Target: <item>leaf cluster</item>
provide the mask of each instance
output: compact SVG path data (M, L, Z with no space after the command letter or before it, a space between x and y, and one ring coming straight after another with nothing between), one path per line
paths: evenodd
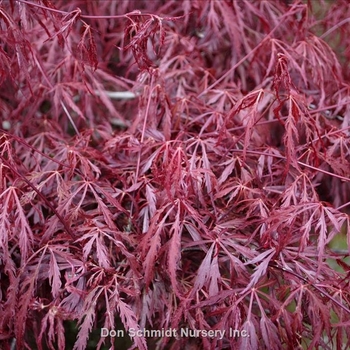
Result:
M349 254L350 250L350 125L349 26L350 11L347 1L200 1L37 1L0 1L0 348L87 349L90 333L99 328L132 330L159 329L226 330L223 339L217 337L148 339L145 335L131 338L135 348L141 349L231 349L343 349L350 346ZM79 328L74 345L68 343L65 327L74 320ZM94 347L118 349L118 339L100 337ZM345 236L345 249L333 250L334 238ZM248 332L248 337L228 337L231 329Z

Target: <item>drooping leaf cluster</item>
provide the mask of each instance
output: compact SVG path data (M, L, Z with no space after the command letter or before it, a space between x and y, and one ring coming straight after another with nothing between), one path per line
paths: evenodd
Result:
M350 289L349 285L350 221L350 81L349 68L350 8L347 1L220 1L210 0L130 1L0 1L0 348L87 349L92 332L101 329L147 330L168 329L226 330L223 339L216 337L150 339L142 335L130 339L138 349L179 349L185 346L195 349L342 349L350 346ZM94 347L120 349L120 338L100 337ZM67 337L67 323L74 321L78 327L74 346ZM333 241L345 236L346 246L335 251ZM229 337L230 330L246 331L249 336Z

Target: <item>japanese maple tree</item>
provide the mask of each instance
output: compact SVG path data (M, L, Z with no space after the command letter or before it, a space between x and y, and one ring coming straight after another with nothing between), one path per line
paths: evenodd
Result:
M122 337L100 336L100 329L124 330L132 349L342 349L350 347L350 209L350 8L347 0L332 1L132 0L116 1L108 0L1 0L0 9L0 349L125 349ZM178 335L149 337L145 331L175 329ZM200 331L199 336L182 336L180 330ZM336 239L344 240L343 248L334 248Z

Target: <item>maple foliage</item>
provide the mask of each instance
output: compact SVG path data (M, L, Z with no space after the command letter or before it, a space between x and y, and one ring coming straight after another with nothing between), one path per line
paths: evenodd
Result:
M349 67L350 9L346 0L333 1L178 1L86 1L13 0L0 2L0 347L4 349L88 349L93 332L102 328L132 330L186 329L207 331L224 330L224 337L163 337L131 336L132 348L143 349L237 349L341 349L350 347L350 218L350 82ZM121 349L121 338L99 337L94 346L99 349ZM346 249L334 250L331 243L338 236L346 236ZM67 334L69 323L78 327L73 345ZM228 336L233 329L249 335L237 337Z

